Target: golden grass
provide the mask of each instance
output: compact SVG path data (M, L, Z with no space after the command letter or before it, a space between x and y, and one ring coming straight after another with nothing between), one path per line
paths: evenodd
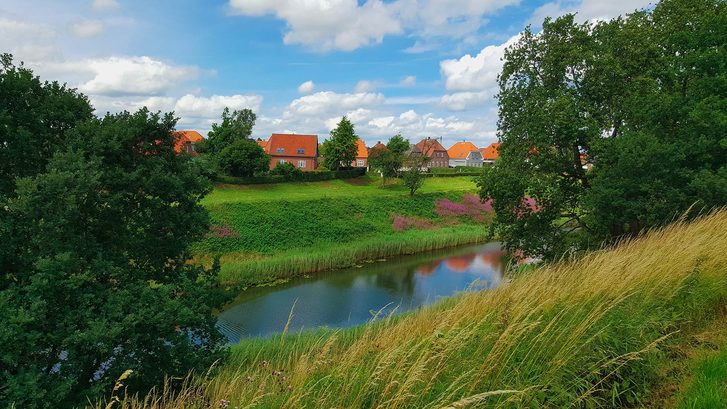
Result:
M231 359L212 377L198 377L175 395L168 390L139 399L129 397L115 407L153 409L219 407L222 400L229 401L229 408L276 407L338 408L545 407L615 407L641 397L651 381L661 346L679 337L679 331L687 326L704 324L727 297L727 211L722 210L688 224L678 223L612 249L594 252L580 259L546 266L518 276L510 283L492 291L469 293L401 317L386 317L374 323L355 329L281 336L265 340L250 340L233 347Z

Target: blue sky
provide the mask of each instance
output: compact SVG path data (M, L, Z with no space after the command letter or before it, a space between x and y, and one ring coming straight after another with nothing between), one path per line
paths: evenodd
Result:
M316 133L325 138L342 114L350 116L359 134L369 145L399 133L415 142L424 137L443 137L446 147L465 138L482 147L496 140L497 105L494 98L503 49L530 23L536 31L544 17L576 12L581 21L613 17L648 5L649 1L553 0L153 0L0 0L0 52L11 52L44 78L62 80L88 94L98 113L134 110L145 104L154 110L173 111L180 117L179 129L197 129L205 134L224 108L252 108L259 116L253 136L265 138L272 132Z

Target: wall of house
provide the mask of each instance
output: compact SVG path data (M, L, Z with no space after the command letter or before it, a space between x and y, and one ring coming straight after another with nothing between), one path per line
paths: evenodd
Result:
M270 162L270 170L274 169L281 161L286 161L284 162L290 163L304 171L314 171L317 167L317 160L314 158L306 157L284 156L276 156L274 154ZM304 166L300 166L299 161L305 161Z
M449 157L447 152L435 151L430 158L428 165L431 168L445 168L450 166L449 161Z
M354 167L368 167L368 159L366 158L359 158L361 157L357 158L353 161L351 166Z

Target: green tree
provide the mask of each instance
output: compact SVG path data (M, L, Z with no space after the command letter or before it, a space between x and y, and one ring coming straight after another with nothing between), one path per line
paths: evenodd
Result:
M226 173L238 177L248 177L253 176L257 173L265 172L269 170L270 156L266 154L262 148L253 139L238 139L231 144L220 151L216 156L216 160L220 169Z
M0 307L0 406L33 407L74 407L105 394L119 375L130 368L136 373L124 383L132 393L160 384L165 375L182 377L191 369L205 369L220 355L224 341L216 329L212 311L225 301L225 293L217 287L214 272L186 263L189 259L188 245L208 232L208 215L198 201L212 188L208 179L202 176L195 162L185 155L175 155L172 132L176 121L172 115L150 114L145 108L134 114L124 113L86 121L65 132L65 142L51 154L46 166L35 174L14 176L15 193L0 206ZM20 126L32 118L14 117Z
M401 175L405 186L409 189L410 196L414 196L417 190L423 185L425 177L424 168L430 159L424 155L418 154L410 154L406 160L406 170L403 171Z
M287 180L298 180L302 178L303 174L302 170L291 163L286 162L284 163L278 163L273 170L270 171L270 174L276 176L283 176Z
M382 177L382 186L386 185L387 180L396 177L400 168L402 167L403 156L395 153L388 149L388 148L384 146L382 147L375 147L370 150L368 160L370 168L379 172Z
M15 177L33 175L42 170L51 156L54 150L63 144L66 132L78 123L92 118L92 110L87 97L57 82L43 82L23 65L15 66L11 54L0 54L0 197L11 194L15 187L14 181Z
M397 134L390 139L387 143L387 147L390 151L403 157L410 148L410 142L402 137L401 134Z
M357 150L357 140L360 138L355 134L354 126L345 115L335 128L331 132L331 137L322 144L321 153L324 158L324 163L325 167L331 170L338 170L346 167L350 167L356 156Z
M224 149L241 139L250 139L257 118L255 113L249 109L235 110L231 112L227 107L223 109L222 118L222 123L212 123L212 130L208 133L208 137L203 143L199 144L199 152L214 155L220 153Z
M499 132L502 140L500 159L479 181L482 196L494 199L497 229L509 246L524 249L527 253L555 257L567 250L582 248L667 223L694 203L707 207L727 204L727 193L721 176L725 174L727 125L725 92L727 51L722 45L727 37L727 12L724 0L663 0L654 9L595 24L575 24L573 15L545 21L538 36L526 29L516 44L506 51L503 70L499 78ZM583 158L593 165L591 172L583 168ZM535 199L536 207L529 204L529 198Z

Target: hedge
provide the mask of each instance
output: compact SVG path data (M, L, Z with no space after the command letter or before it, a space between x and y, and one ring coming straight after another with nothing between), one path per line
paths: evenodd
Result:
M266 175L250 177L235 177L218 174L216 177L216 181L221 183L247 185L250 184L271 184L298 181L309 182L330 180L337 179L349 179L363 176L367 173L365 168L354 168L345 170L333 171L320 171L302 172L301 174L290 177L279 175Z

